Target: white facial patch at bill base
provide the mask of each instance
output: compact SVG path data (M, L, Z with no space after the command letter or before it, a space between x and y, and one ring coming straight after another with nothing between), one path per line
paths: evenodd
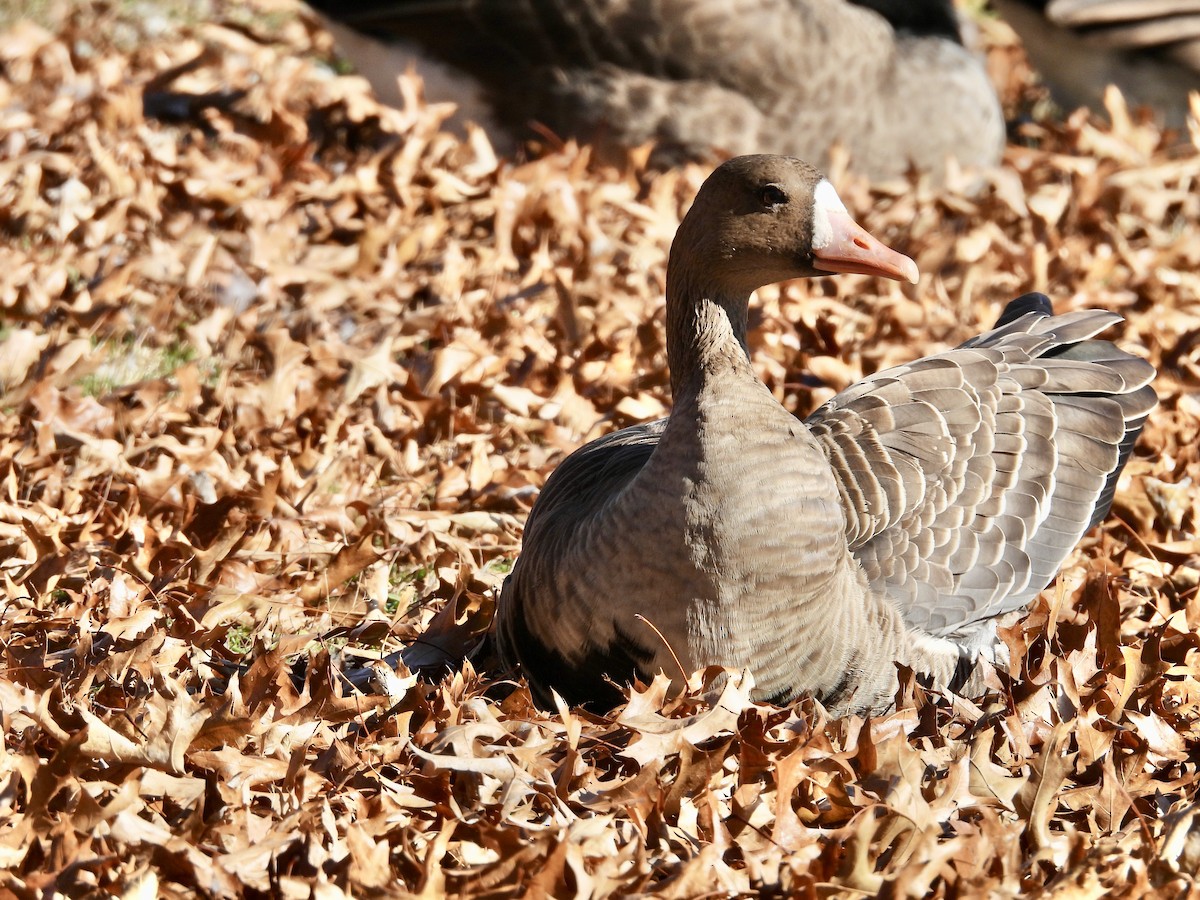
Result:
M828 245L833 237L833 230L828 217L829 212L847 213L847 210L831 183L826 179L822 179L814 190L814 209L813 214L812 245L813 249L821 249Z

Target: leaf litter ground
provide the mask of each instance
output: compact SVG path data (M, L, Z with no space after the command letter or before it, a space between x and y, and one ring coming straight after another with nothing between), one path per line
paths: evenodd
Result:
M808 701L780 709L751 703L749 677L704 673L684 697L669 699L662 681L640 687L613 716L536 712L522 687L502 699L468 665L438 681L377 667L377 689L358 693L336 675L413 643L431 625L466 642L485 625L536 490L561 457L586 439L668 409L661 298L667 245L706 168L604 167L570 144L521 163L498 160L482 131L450 132L451 108L424 104L416 78L402 77L403 107L380 107L359 77L339 73L328 35L305 13L279 0L269 4L73 4L48 27L11 19L0 34L0 796L0 896L278 896L933 895L1178 896L1196 893L1200 702L1200 398L1200 107L1187 135L1165 135L1112 98L1107 120L1083 116L1021 124L999 172L871 186L834 171L843 196L868 229L916 258L925 276L916 288L845 276L763 289L751 325L756 368L783 403L803 414L864 373L951 345L987 326L1012 295L1042 289L1061 310L1098 305L1127 316L1118 338L1158 366L1160 403L1122 480L1116 507L1022 621L1003 633L1012 660L979 703L929 695L902 672L895 714L831 721ZM1012 114L1037 108L1039 93L1003 25L984 21L992 65Z

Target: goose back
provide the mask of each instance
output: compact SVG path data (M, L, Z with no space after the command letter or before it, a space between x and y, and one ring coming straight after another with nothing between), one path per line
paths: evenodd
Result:
M1107 514L1119 474L1154 402L1151 365L1093 336L1121 320L1117 315L1093 309L1055 317L1044 294L1015 299L995 328L950 351L872 375L832 399L805 421L825 450L838 479L847 516L847 540L874 588L894 599L909 626L977 648L990 642L992 619L1025 607L1050 582L1081 537Z

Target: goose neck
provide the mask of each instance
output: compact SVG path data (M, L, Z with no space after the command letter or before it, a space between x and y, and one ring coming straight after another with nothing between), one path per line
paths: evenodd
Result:
M667 353L674 401L698 393L709 379L736 374L753 376L746 339L749 295L741 292L723 292L697 283L686 277L672 278L669 274L667 310Z

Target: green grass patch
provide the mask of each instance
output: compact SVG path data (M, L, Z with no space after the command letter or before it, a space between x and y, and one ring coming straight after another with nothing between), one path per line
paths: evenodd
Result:
M125 340L102 342L96 350L106 357L95 371L79 379L77 384L86 396L101 397L132 384L170 377L178 368L195 360L197 356L196 348L182 341L174 341L162 348L149 347L131 338ZM205 378L215 374L216 360L206 362Z
M225 637L225 646L233 653L239 656L244 656L250 652L253 647L254 639L254 632L248 625L236 624L229 627Z

